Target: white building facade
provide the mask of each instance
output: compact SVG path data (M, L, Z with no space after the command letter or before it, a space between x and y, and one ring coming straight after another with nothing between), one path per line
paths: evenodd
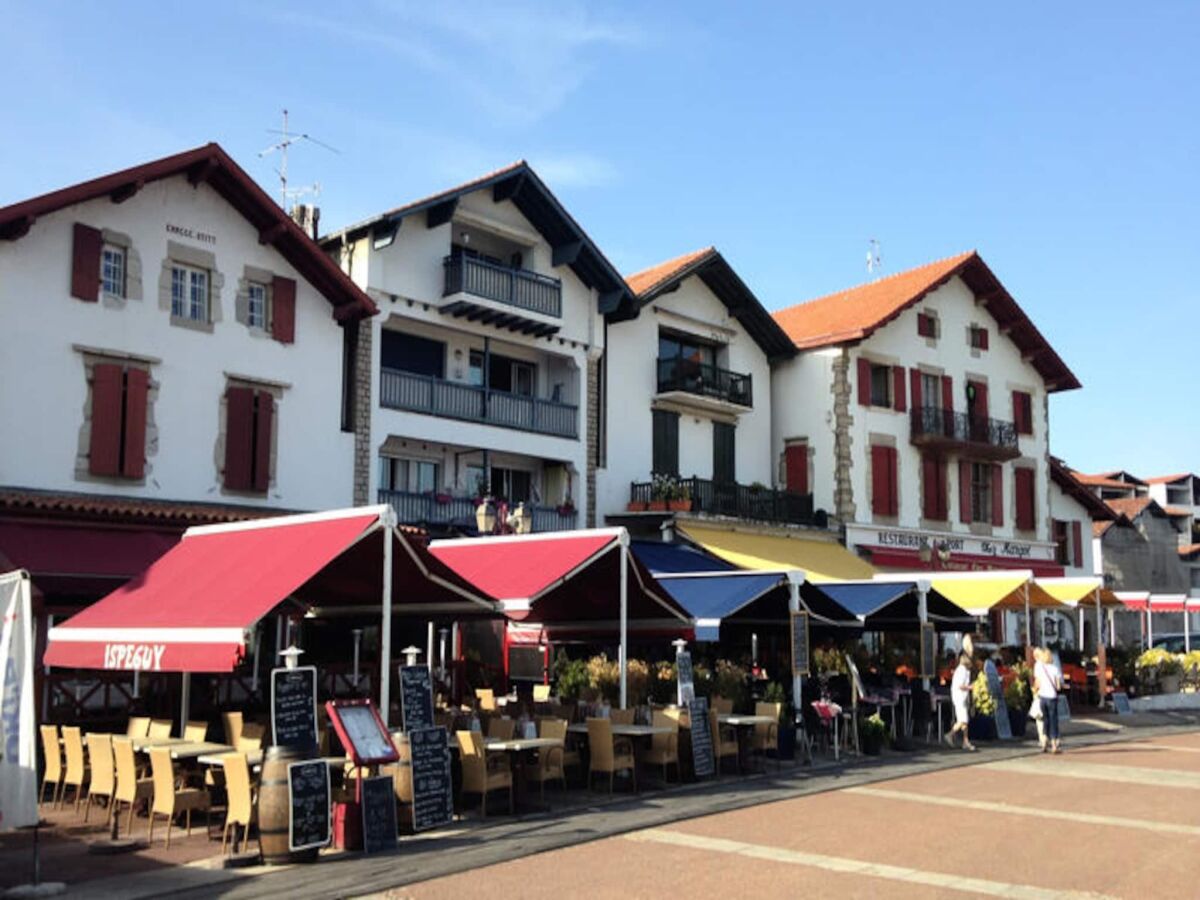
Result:
M322 245L378 304L382 315L361 326L358 338L358 428L355 465L355 501L392 503L401 521L450 532L472 530L477 506L488 494L496 499L501 514L524 503L536 532L594 525L593 484L598 443L600 366L604 351L604 311L628 304L628 291L622 279L528 166L521 162L473 182L389 212L325 238Z
M794 359L778 363L773 372L773 453L783 480L812 486L815 506L832 514L844 527L846 545L882 569L957 569L1028 568L1045 575L1063 573L1053 527L1049 447L1048 394L1079 384L979 257L971 252L776 313L775 317L802 352Z

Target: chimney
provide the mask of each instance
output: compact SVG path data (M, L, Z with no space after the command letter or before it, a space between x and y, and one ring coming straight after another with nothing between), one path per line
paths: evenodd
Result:
M296 204L291 211L291 217L301 228L315 240L318 238L320 213L320 208L310 204Z

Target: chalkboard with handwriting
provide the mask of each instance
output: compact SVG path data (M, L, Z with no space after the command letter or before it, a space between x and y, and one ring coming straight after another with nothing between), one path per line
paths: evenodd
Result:
M678 694L677 701L678 705L685 706L694 698L694 689L692 659L690 653L686 651L679 651L676 657L677 679Z
M401 707L402 729L406 732L434 727L431 672L428 666L420 665L400 666Z
M295 851L324 846L329 842L331 825L330 806L330 783L329 766L323 758L289 763L288 768L289 819L289 851Z
M411 754L414 831L426 830L450 823L453 817L453 791L448 734L444 727L435 727L408 732Z
M792 671L793 675L805 676L809 674L810 667L809 658L809 620L807 612L802 612L791 613Z
M382 852L396 847L398 830L394 779L388 775L364 778L361 782L361 805L363 821L363 848L365 853Z
M692 699L687 705L689 710L693 768L697 778L715 775L715 759L709 720L708 699L701 697Z
M278 746L291 746L309 748L317 746L316 702L317 698L317 671L313 666L273 669L271 675L271 716L273 743Z

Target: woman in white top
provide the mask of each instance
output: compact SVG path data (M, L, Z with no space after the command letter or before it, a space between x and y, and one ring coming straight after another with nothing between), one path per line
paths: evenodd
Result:
M1061 670L1054 664L1052 655L1046 647L1040 647L1035 649L1034 690L1041 706L1044 729L1041 745L1042 752L1061 753L1058 712L1058 697L1062 683Z
M955 715L955 723L945 737L946 744L953 746L955 734L961 731L963 736L963 750L975 752L975 747L968 739L969 703L971 687L971 674L972 658L966 653L962 653L959 658L959 663L952 678L951 687L951 697Z

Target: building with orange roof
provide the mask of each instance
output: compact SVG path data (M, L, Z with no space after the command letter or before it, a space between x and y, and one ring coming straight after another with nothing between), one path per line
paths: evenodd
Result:
M778 362L773 373L773 451L782 483L793 477L814 486L814 503L844 525L847 546L883 567L1030 568L1048 575L1089 568L1083 535L1090 531L1090 515L1081 507L1067 534L1079 533L1080 555L1055 540L1048 439L1048 396L1079 387L1079 381L975 250L970 251L777 311L773 316L799 351L795 358Z

